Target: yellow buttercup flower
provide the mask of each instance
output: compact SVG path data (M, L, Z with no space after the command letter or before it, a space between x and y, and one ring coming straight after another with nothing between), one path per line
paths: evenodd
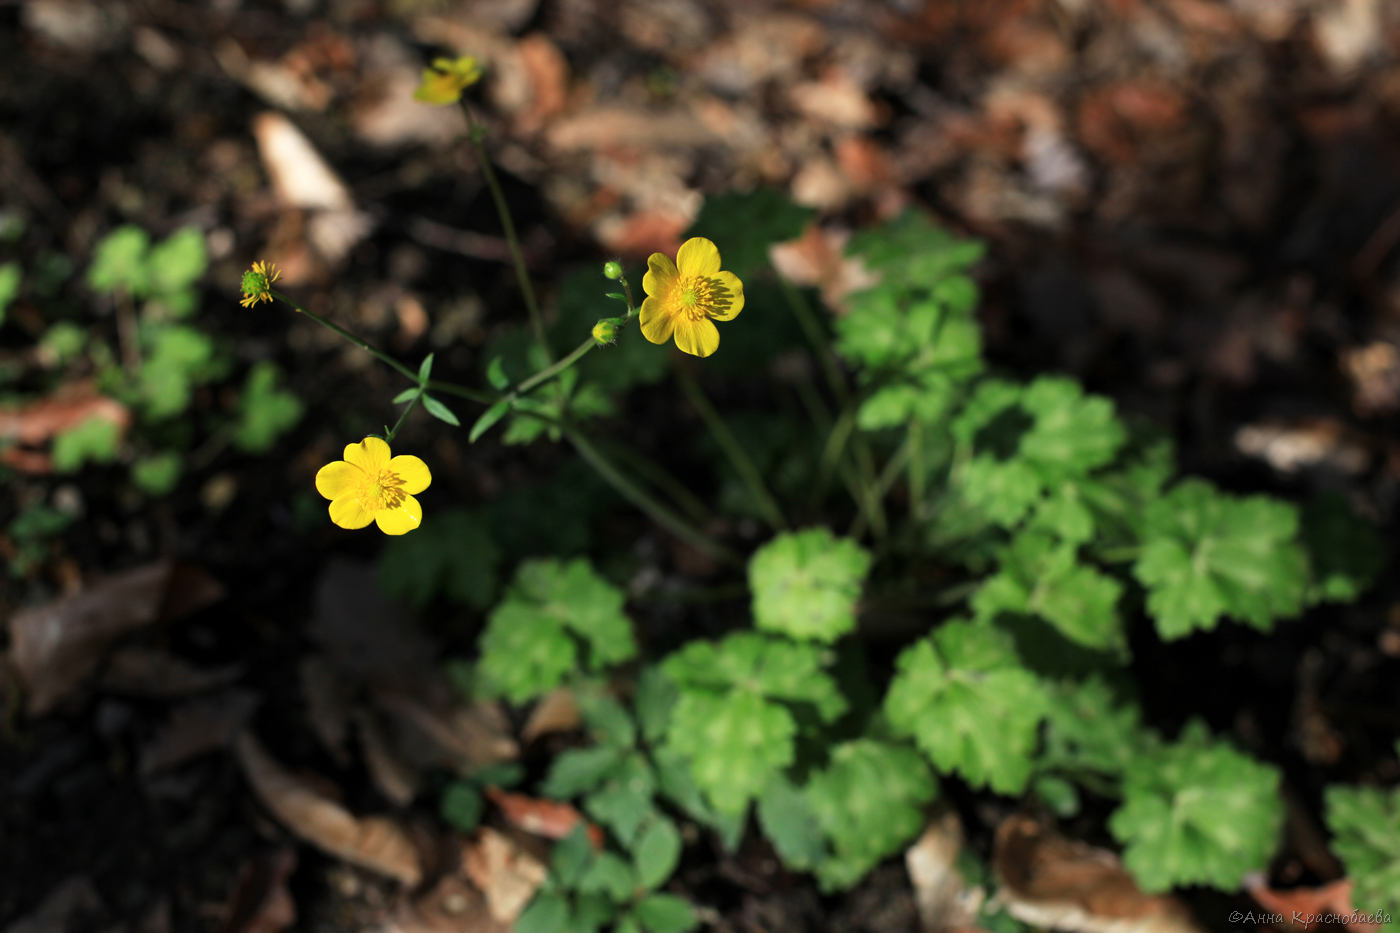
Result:
M382 532L389 535L401 535L418 527L422 517L421 507L415 495L430 486L431 474L424 461L413 455L391 456L390 446L378 437L366 437L362 442L345 446L343 460L328 463L318 471L315 480L316 491L331 501L329 507L330 518L338 526L349 529L360 529L374 521Z
M243 276L241 286L243 297L239 303L244 307L250 307L259 302L272 302L271 287L280 276L280 269L274 264L257 260Z
M460 99L462 91L479 80L482 74L481 66L473 57L464 56L456 59L440 58L434 60L431 68L423 70L420 82L414 93L414 100L433 105L447 105L455 103Z
M677 347L684 352L701 357L710 356L719 346L719 333L713 322L730 320L739 314L744 305L743 284L734 273L721 270L720 254L713 242L705 238L691 238L680 247L675 262L663 253L653 253L648 260L648 270L643 279L643 288L648 297L641 303L639 324L642 333L651 343L662 344L674 336Z

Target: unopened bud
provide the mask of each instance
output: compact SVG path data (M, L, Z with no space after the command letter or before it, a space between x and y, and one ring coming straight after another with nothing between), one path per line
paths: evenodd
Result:
M610 280L617 280L621 278L623 274L623 270L621 264L616 261L607 261L603 267L603 273L606 278Z
M615 342L618 328L620 321L616 318L605 318L597 321L592 330L592 337L597 345L607 345Z

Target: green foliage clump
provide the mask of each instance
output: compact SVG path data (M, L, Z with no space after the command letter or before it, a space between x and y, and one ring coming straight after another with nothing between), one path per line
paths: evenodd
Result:
M182 228L153 247L147 232L135 226L122 226L111 232L98 243L87 274L88 284L97 292L128 296L149 301L147 317L185 317L194 311L197 301L193 286L207 269L207 253L203 235L195 228Z
M479 670L486 693L523 703L561 684L569 673L577 669L594 672L632 658L637 651L630 620L623 611L624 593L596 574L585 560L562 561L551 559L525 562L519 569L503 600L492 612L482 638Z
M25 576L33 568L42 562L49 550L53 539L72 523L73 516L41 502L34 502L20 509L5 531L15 549L8 563L10 575L17 578Z
M757 627L781 632L795 638L831 642L854 630L856 623L856 607L862 584L871 564L871 554L853 541L835 538L827 529L812 529L802 532L782 535L756 551L749 564L749 583L753 593L753 615Z
M851 887L882 860L917 836L925 824L924 808L936 795L936 783L919 753L905 745L864 738L841 743L831 750L829 763L811 776L805 789L805 799L817 825L830 842L830 854L815 864L818 879L826 890Z
M667 748L689 762L695 782L720 813L741 813L776 774L793 762L799 723L831 722L845 710L846 702L826 668L828 659L823 649L810 643L801 643L740 631L717 643L695 640L665 660L661 666L680 691L671 715L666 738Z
M0 324L4 323L6 310L10 304L19 294L22 275L20 267L15 263L0 264Z
M161 496L169 493L178 483L182 470L182 460L179 454L172 451L164 451L140 459L132 465L132 480L140 490L152 496Z
M57 435L54 439L52 455L54 469L60 472L74 472L88 463L107 463L116 459L121 435L120 425L108 417L94 415Z
M276 388L280 373L274 364L265 361L257 364L250 370L239 403L239 418L234 430L234 441L240 448L255 453L268 451L284 433L296 425L302 415L303 407L299 398L291 392Z
M1009 635L989 625L954 619L902 652L896 664L896 672L884 702L884 711L896 733L911 736L940 772L957 773L974 786L988 786L999 793L1014 794L1023 790L1031 774L1038 727L1049 711L1050 699L1045 687L1021 662Z
M1333 847L1345 866L1348 878L1353 882L1352 899L1356 907L1368 913L1382 911L1393 916L1400 913L1400 787L1387 790L1370 787L1333 786L1327 789L1325 797L1326 823L1334 835Z
M1241 498L1224 495L1207 482L1191 479L1177 484L1167 495L1149 504L1145 515L1144 542L1133 573L1148 590L1147 605L1163 639L1182 637L1195 629L1213 629L1222 615L1240 619L1263 631L1271 631L1275 617L1296 615L1302 610L1309 580L1307 556L1299 540L1299 517L1295 507L1260 496Z
M967 272L982 256L981 245L952 239L918 214L908 213L881 231L854 236L848 248L881 276L878 285L850 297L851 310L837 321L837 350L852 363L868 392L857 413L858 424L868 430L901 426L913 419L931 423L943 417L956 401L963 384L983 370L980 332L973 315L979 292ZM918 242L918 253L909 247Z
M1146 891L1163 891L1174 885L1205 884L1228 888L1236 887L1247 873L1264 869L1276 846L1284 817L1278 770L1250 759L1224 743L1212 741L1206 729L1198 721L1187 727L1174 745L1163 745L1131 762L1124 772L1123 805L1110 817L1109 830L1126 845L1123 861Z
M1092 649L1117 652L1125 651L1125 637L1117 606L1123 587L1116 579L1080 561L1073 545L1058 543L1049 535L1036 531L1024 531L999 550L1001 565L999 572L986 579L972 599L971 604L977 618L994 618L1002 612L1031 614L1045 620L1071 641Z
M655 745L663 736L674 697L671 686L656 668L647 668L637 680L635 715L612 696L585 687L576 694L583 718L596 745L568 750L556 757L540 790L552 798L581 800L584 812L607 830L607 844L599 852L571 837L556 847L551 876L520 920L520 924L541 922L541 929L595 929L611 923L614 929L662 931L692 929L699 921L686 900L658 890L677 870L683 850L682 834L667 808L673 806L698 821L733 835L703 802L681 768Z
M379 570L384 589L424 607L439 598L486 614L475 665L463 663L474 693L524 705L562 686L577 699L585 734L551 760L538 792L575 803L590 823L553 847L548 878L515 926L529 933L571 930L685 931L699 924L694 907L663 889L687 853L682 819L712 830L732 849L753 821L788 867L813 873L825 892L850 887L920 833L930 802L959 782L977 793L1031 797L1057 814L1089 818L1084 795L1113 808L1107 826L1140 884L1154 891L1185 884L1232 888L1271 859L1282 823L1278 772L1192 724L1172 743L1149 728L1127 682L1134 647L1210 631L1229 618L1263 631L1319 601L1355 599L1379 565L1345 511L1307 511L1268 497L1227 495L1203 480L1177 477L1171 446L1068 377L1048 375L1021 382L989 371L976 314L982 244L944 232L916 211L850 238L848 257L869 275L829 324L767 262L774 243L799 236L814 216L769 190L709 200L690 233L720 242L726 266L744 280L745 307L707 371L712 376L776 375L783 384L765 411L720 414L682 369L690 410L716 437L667 453L679 474L627 450L622 434L581 441L627 391L664 382L671 359L634 332L635 286L613 262L603 285L594 269L565 281L546 321L496 334L482 357L485 390L432 380L430 354L394 401L458 427L458 414L427 392L445 386L482 407L465 434L474 443L496 426L503 446L567 439L607 484L712 563L715 586L693 588L714 611L694 613L706 636L676 640L673 606L637 615L660 658L642 657L624 591L581 557L597 539L592 520L615 501L569 463L547 484L510 489L476 512L445 510L385 548ZM181 234L153 247L144 232L124 227L100 245L88 282L121 300L142 300L139 371L112 377L151 421L174 418L224 367L217 345L178 318L203 266L202 239ZM1393 880L1397 854L1366 822L1394 828L1396 798L1335 789L1327 797L1340 848L1374 894ZM249 371L231 436L244 450L267 450L302 414L269 363ZM444 819L468 832L482 820L481 776L453 780L440 801ZM746 563L734 549L755 537L755 517L779 532L748 556L745 592L719 576ZM632 576L645 609L678 593L649 575ZM636 552L613 547L599 564L614 580L633 573ZM143 489L161 489L165 465L147 456L133 471ZM93 437L68 440L75 463L101 454ZM662 442L684 444L692 422L682 415ZM519 561L511 583L497 593L497 572ZM876 631L899 641L868 645L855 636ZM793 350L798 336L813 343L811 359Z

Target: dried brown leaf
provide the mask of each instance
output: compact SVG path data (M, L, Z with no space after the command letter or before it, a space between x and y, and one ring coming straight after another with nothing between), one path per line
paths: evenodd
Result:
M1202 933L1182 904L1174 898L1144 894L1112 852L1060 837L1026 816L1011 816L997 828L994 868L1000 883L999 895L1010 914L1026 923L1076 933Z
M43 606L18 611L10 620L10 658L28 694L28 709L32 716L44 713L75 687L95 668L110 643L123 634L161 620L174 618L215 601L224 594L220 585L200 569L164 560L97 581L76 594Z
M1317 888L1302 888L1287 890L1270 889L1262 875L1246 877L1243 887L1265 911L1288 917L1330 916L1349 917L1356 911L1364 912L1364 906L1354 904L1352 897L1353 881L1343 878ZM1381 924L1359 921L1343 923L1352 933L1370 933L1380 928ZM1299 931L1318 929L1321 923L1313 921L1293 924L1287 929Z
M176 766L194 757L223 747L242 730L259 703L258 695L246 690L231 690L217 696L190 701L175 708L166 723L142 749L140 755L140 772L144 777Z
M252 735L245 732L237 739L237 754L245 775L259 799L286 827L299 837L333 856L412 886L421 882L423 872L420 857L404 829L391 819L380 817L358 817L285 770L267 754Z
M44 398L13 408L0 409L0 440L12 440L22 444L38 444L91 418L100 418L111 422L124 431L130 422L130 413L126 407L114 399L98 394L93 382L73 383Z
M200 668L163 650L138 646L117 648L102 673L99 687L107 692L146 697L182 697L226 686L239 679L244 672L241 666L231 665L215 668Z
M1279 472L1292 473L1302 469L1323 466L1343 474L1355 475L1368 470L1373 457L1363 440L1338 420L1327 418L1310 418L1291 422L1267 421L1240 427L1235 433L1234 442L1237 449L1247 456L1263 459Z
M519 754L518 744L510 737L509 724L498 704L490 702L476 702L469 706L432 706L407 694L391 691L375 691L374 698L376 706L393 717L402 728L394 730L400 752L416 767L448 767L466 775L482 766L516 759Z
M972 927L975 923L985 894L979 887L969 886L955 864L963 845L963 833L956 813L948 812L930 824L918 840L905 851L905 866L914 890L915 902L924 933L938 933Z
M491 916L500 923L513 923L534 895L548 873L544 864L518 847L506 836L489 828L483 828L474 840L462 844L462 871L484 893Z
M266 110L253 118L252 131L263 163L271 179L278 202L285 207L326 210L345 210L354 206L349 190L302 132L286 116Z
M304 659L300 667L302 693L306 701L309 722L316 736L339 764L344 765L349 761L347 746L351 716L351 688L323 658L313 656Z
M365 764L371 779L382 795L393 804L402 807L407 805L414 799L420 779L415 770L395 754L383 729L373 716L361 709L355 717Z
M553 690L540 699L533 708L521 732L522 739L528 743L543 735L561 732L569 732L578 728L581 723L580 713L572 690L564 687Z
M508 822L526 832L552 839L562 839L568 836L583 818L576 808L569 804L506 791L496 787L487 787L486 797L497 805ZM596 826L588 823L587 832L595 846L600 846L603 840L602 831Z

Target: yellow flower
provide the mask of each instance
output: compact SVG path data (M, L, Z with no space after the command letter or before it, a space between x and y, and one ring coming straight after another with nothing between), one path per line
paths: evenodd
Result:
M274 264L257 260L243 276L241 285L243 297L239 303L245 308L250 307L259 302L271 302L271 286L280 276L280 269Z
M460 99L462 91L479 80L482 74L481 66L473 57L464 56L456 59L440 58L434 60L431 68L423 69L421 81L414 93L414 100L433 105L447 105L455 103Z
M639 324L645 339L661 345L674 335L677 347L684 352L701 357L711 355L719 346L719 335L713 321L727 321L737 316L744 306L743 284L735 274L721 270L720 255L714 243L705 238L690 238L679 248L675 263L663 253L653 253L648 260L648 270L643 279L643 288L648 297L641 304Z
M384 534L400 535L419 527L423 511L414 494L422 492L431 482L430 470L420 458L410 455L391 456L390 446L378 437L366 437L362 442L345 446L343 460L328 463L318 471L315 480L316 491L331 501L329 508L330 519L338 526L349 529L363 528L373 520Z

